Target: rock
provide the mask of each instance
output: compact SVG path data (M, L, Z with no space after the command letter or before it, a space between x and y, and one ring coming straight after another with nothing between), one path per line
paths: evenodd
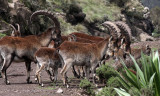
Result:
M139 36L140 41L154 41L154 38L153 37L146 33L141 29L136 27L136 30L139 35L136 36Z
M56 93L63 93L63 90L60 88L59 88Z
M82 8L78 5L74 4L71 4L69 8L69 10L66 15L67 21L74 25L75 25L82 22L82 20L83 22L86 16L86 14L82 12Z
M143 33L140 34L140 41L154 41L154 38L153 37L148 35L148 34L143 32Z

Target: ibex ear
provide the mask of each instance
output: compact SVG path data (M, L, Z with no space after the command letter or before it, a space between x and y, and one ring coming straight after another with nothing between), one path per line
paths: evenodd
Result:
M109 41L110 43L113 39L112 35L109 39Z
M72 41L72 38L70 37L68 37L68 41Z

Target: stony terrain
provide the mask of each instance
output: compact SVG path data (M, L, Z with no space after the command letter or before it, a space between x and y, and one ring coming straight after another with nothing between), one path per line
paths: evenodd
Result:
M82 95L81 94L82 90L79 89L79 84L80 80L74 78L69 82L73 82L71 84L71 88L67 89L62 85L62 81L60 80L61 76L59 74L58 79L57 86L53 83L50 80L48 76L45 71L42 71L42 78L44 82L44 87L40 87L34 80L34 75L36 66L33 62L32 67L33 71L31 72L31 76L32 84L27 84L26 81L26 73L25 64L23 63L13 63L9 68L7 71L8 75L8 79L10 80L11 85L5 85L4 81L1 77L0 80L0 96L84 96ZM63 92L64 93L56 93L56 91L60 88L62 88ZM71 72L69 72L68 76L72 78L73 76Z

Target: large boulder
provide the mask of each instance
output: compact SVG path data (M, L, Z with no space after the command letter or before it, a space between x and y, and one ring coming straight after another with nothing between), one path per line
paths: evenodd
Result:
M82 8L76 4L71 4L69 7L69 9L66 15L67 21L74 25L82 22L82 20L83 22L86 16L86 14L82 12Z
M154 41L154 38L145 32L141 29L136 27L137 28L135 28L137 32L139 35L139 40L142 41Z

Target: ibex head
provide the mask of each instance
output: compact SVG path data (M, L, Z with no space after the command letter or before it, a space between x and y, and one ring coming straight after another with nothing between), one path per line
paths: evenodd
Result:
M118 41L119 43L119 38L121 34L120 35L120 30L113 22L107 21L102 24L102 25L108 28L110 32L111 36L113 36L113 38L110 38L109 43L111 44L108 44L114 46L114 48L110 47L113 51L113 52L117 52L119 49L119 45ZM111 50L110 52L112 52Z
M120 42L121 47L120 48L124 50L124 52L128 54L129 53L131 53L131 47L130 49L131 39L131 29L130 28L125 22L121 21L115 21L117 22L113 22L121 29L120 33L121 31L121 37L120 35L121 41L120 39L121 44Z
M60 24L54 13L53 13L50 11L42 10L40 10L35 12L31 15L30 20L31 22L33 20L35 16L39 15L43 15L48 16L51 20L52 18L52 20L54 23L53 27L49 28L48 31L50 31L52 36L51 36L54 41L56 42L60 42L61 38L61 33Z

